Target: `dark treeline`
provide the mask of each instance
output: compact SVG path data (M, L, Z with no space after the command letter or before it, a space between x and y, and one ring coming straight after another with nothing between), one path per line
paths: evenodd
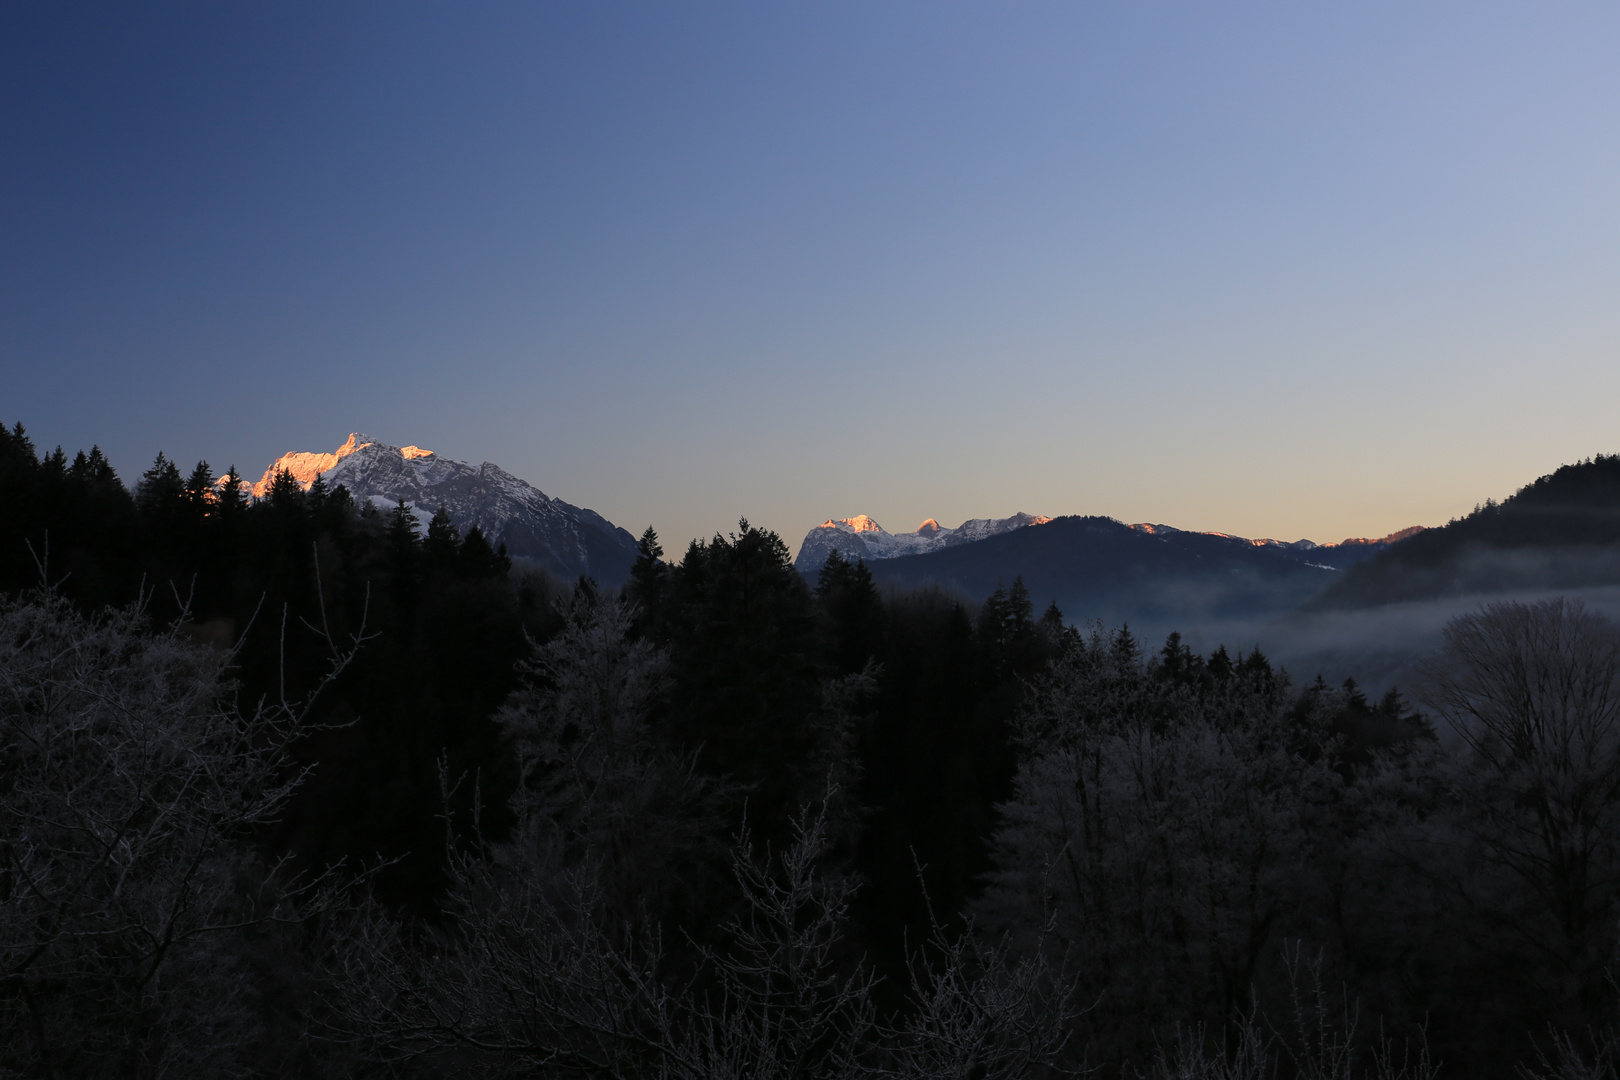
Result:
M1353 685L1295 684L1261 654L1139 643L1126 629L1080 631L1014 581L974 604L937 590L879 591L865 565L833 557L812 583L793 570L781 538L745 523L666 562L651 528L622 591L526 569L440 513L422 530L411 508L357 505L345 490L278 479L264 498L160 458L127 490L101 453L40 456L20 428L0 434L3 735L0 753L0 1069L31 1075L1039 1076L1093 1068L1117 1077L1426 1076L1559 1076L1614 1049L1612 982L1620 860L1620 631L1569 604L1496 608L1455 624L1422 689L1427 719L1395 692L1371 702Z

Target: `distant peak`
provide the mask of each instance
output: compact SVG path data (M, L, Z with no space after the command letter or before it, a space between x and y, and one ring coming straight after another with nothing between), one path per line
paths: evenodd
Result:
M929 518L920 524L915 531L919 534L930 535L940 532L944 529L935 519Z
M827 528L837 528L841 526L850 531L858 533L870 532L877 533L885 533L884 529L874 520L865 514L843 519L830 519L820 527Z

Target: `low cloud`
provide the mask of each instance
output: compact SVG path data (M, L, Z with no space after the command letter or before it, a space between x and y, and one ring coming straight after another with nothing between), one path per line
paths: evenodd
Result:
M1307 681L1319 673L1334 684L1350 676L1370 692L1381 692L1391 686L1410 688L1413 664L1439 647L1443 628L1451 618L1477 611L1486 604L1510 601L1529 603L1559 596L1583 601L1587 607L1620 621L1620 584L1579 588L1542 588L1452 596L1433 600L1413 601L1354 611L1296 612L1266 623L1238 622L1200 626L1187 636L1194 647L1207 651L1220 644L1247 649L1255 645L1289 670L1297 681Z

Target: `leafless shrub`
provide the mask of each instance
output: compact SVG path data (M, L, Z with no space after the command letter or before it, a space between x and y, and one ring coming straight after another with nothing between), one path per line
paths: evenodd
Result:
M929 946L912 959L910 996L912 1009L899 1029L888 1033L893 1073L906 1078L1019 1078L1040 1075L1061 1060L1070 1040L1073 1021L1079 1015L1073 982L1039 948L1031 955L1017 959L1008 938L990 942L975 934L972 925L954 936L936 922Z
M1153 1080L1272 1080L1277 1074L1277 1064L1270 1038L1253 1016L1244 1016L1232 1034L1230 1049L1211 1046L1208 1030L1202 1024L1178 1029L1173 1049L1158 1051L1148 1076Z
M1537 1063L1531 1067L1521 1065L1519 1071L1526 1080L1614 1080L1620 1060L1620 1041L1613 1032L1605 1032L1593 1038L1594 1046L1590 1054L1583 1052L1569 1032L1555 1031L1549 1033L1548 1044L1540 1049Z
M1285 947L1283 961L1290 980L1290 1008L1283 1028L1266 1022L1256 1005L1234 1019L1221 1040L1212 1040L1203 1025L1179 1029L1173 1051L1159 1050L1149 1075L1154 1080L1274 1080L1279 1077L1310 1080L1435 1080L1440 1069L1430 1058L1426 1039L1414 1046L1403 1042L1398 1052L1393 1041L1382 1036L1369 1045L1360 1036L1359 1009L1351 1002L1335 999L1324 986L1321 954L1306 960L1301 944L1293 941Z

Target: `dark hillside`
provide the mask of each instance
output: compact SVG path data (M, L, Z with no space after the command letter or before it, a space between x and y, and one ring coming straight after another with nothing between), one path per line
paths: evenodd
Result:
M1239 539L1192 532L1145 533L1106 517L1072 516L942 551L872 562L869 568L880 583L914 587L933 583L969 596L982 596L1019 576L1040 605L1054 599L1070 619L1124 623L1149 629L1185 627L1200 620L1262 617L1288 610L1338 578L1339 571L1310 563L1310 554L1257 546Z
M1311 610L1365 608L1400 602L1533 589L1563 589L1620 584L1620 455L1601 456L1563 467L1527 485L1501 503L1489 501L1464 517L1400 542L1348 571L1343 578L1306 605Z

